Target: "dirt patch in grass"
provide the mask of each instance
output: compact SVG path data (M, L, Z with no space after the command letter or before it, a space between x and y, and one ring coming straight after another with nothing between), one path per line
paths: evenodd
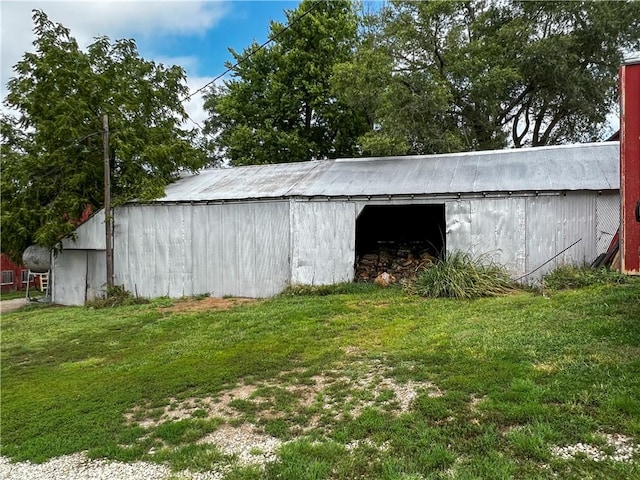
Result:
M257 302L257 299L233 297L226 298L212 297L207 297L200 299L190 298L190 299L178 301L173 306L158 308L162 312L200 312L214 310L228 310L240 305L249 304Z
M342 367L328 370L308 377L300 370L285 371L275 379L248 384L242 383L221 392L217 396L197 397L182 399L169 398L165 407L138 406L124 416L128 424L136 424L144 428L154 428L164 423L192 418L219 418L229 424L237 424L250 421L259 424L277 419L285 419L299 414L307 418L306 424L297 424L291 433L303 435L323 424L337 422L348 417L357 417L368 407L399 414L409 411L415 399L422 393L433 398L442 396L443 392L430 381L409 381L400 383L389 375L390 368L381 360L355 360Z
M247 385L243 384L223 392L219 397L195 397L179 400L171 397L168 404L160 409L147 406L136 406L132 411L125 413L125 419L128 425L136 424L145 429L153 428L167 422L183 420L193 418L220 418L230 421L239 419L238 411L229 405L235 400L246 400L256 391L257 387L253 385Z
M430 381L415 381L399 382L390 375L391 368L382 360L364 360L358 359L313 375L300 369L284 372L275 379L251 383L242 383L222 391L214 396L181 399L171 398L165 407L140 406L125 414L126 423L148 429L156 428L166 423L190 419L219 419L224 423L217 430L200 439L198 443L213 444L226 454L237 455L242 463L263 464L273 460L276 450L286 441L313 433L329 434L334 426L346 419L359 417L366 409L379 409L397 415L411 410L414 401L420 394L438 398L444 393ZM274 433L268 428L277 428L280 433Z

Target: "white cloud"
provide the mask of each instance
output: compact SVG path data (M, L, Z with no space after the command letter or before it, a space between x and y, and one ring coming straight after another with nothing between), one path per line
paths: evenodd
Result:
M24 53L32 50L33 32L32 9L42 9L53 22L60 23L69 28L81 47L86 47L96 36L107 35L113 39L137 37L152 38L163 35L202 35L209 29L215 27L224 16L229 13L229 4L221 1L169 1L155 0L151 1L85 0L59 1L33 0L3 0L0 4L1 48L1 65L2 97L6 96L6 83L13 74L12 68L21 58Z
M185 103L185 109L193 122L197 123L200 127L204 127L204 123L208 115L204 109L204 92L198 92ZM194 92L202 87L212 81L214 77L200 77L195 76L187 78L187 84L190 92ZM185 127L190 128L194 126L194 125L191 121L187 120ZM223 79L220 79L215 82L216 85L223 85Z

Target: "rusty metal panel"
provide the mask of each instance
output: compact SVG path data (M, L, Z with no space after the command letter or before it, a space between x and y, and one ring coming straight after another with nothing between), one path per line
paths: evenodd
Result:
M596 197L596 243L597 241L596 252L598 255L606 252L614 236L620 227L620 196L616 193L604 193Z
M303 202L291 201L291 208L292 244L291 283L300 284L322 285L349 281L353 281L355 257L355 242L356 208L354 202Z

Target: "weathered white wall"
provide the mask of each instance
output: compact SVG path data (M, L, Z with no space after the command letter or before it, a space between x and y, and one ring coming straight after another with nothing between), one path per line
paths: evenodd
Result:
M131 205L118 209L115 222L114 245L115 283L141 296L152 297L164 296L175 297L207 293L217 296L230 295L256 297L270 296L282 290L289 280L289 254L290 250L289 207L288 202L251 202L219 205Z
M346 201L314 202L304 201L291 201L291 244L292 248L291 267L291 283L319 285L353 281L355 256L355 240L356 206L354 202Z
M219 204L130 205L116 209L114 216L114 247L115 283L141 296L150 297L166 296L175 297L200 294L264 297L277 294L289 283L328 284L352 280L355 257L355 228L357 215L366 205L388 203L382 200L364 201L337 200L327 201L311 201L293 199L286 201L254 202ZM445 203L446 245L448 251L460 250L485 257L505 266L515 278L530 272L579 239L579 243L526 279L532 282L561 263L589 263L606 250L619 224L619 195L615 192L570 192L564 195L514 196L509 197L448 199L390 200L392 204ZM65 241L65 248L54 260L53 296L55 302L74 305L103 294L105 281L104 241L104 215L96 215L78 229L78 242Z
M87 258L86 299L91 300L104 297L106 293L106 252L103 250L87 250Z
M65 250L54 257L53 265L52 294L52 302L68 305L83 305L86 300L87 272L87 250Z
M526 280L534 282L547 272L562 264L589 264L601 253L605 252L619 225L619 197L618 193L568 192L567 194L493 198L474 198L446 202L447 251L459 250L489 257L499 264L504 265L513 277L519 277L534 270L577 241L578 243L538 270Z
M104 210L99 210L83 223L75 230L75 239L70 237L62 240L62 244L63 250L68 249L101 250L105 249L106 232L105 231L105 219Z
M604 193L597 196L596 200L597 236L597 250L598 254L606 252L615 234L620 227L620 220L621 204L620 196L616 193Z
M596 246L596 218L595 214L596 194L571 193L566 195L531 197L527 203L527 226L526 230L527 246L527 260L526 271L529 272L539 267L550 259L575 242L580 241L561 255L538 270L533 278L538 278L561 264L580 264L591 263L597 257Z

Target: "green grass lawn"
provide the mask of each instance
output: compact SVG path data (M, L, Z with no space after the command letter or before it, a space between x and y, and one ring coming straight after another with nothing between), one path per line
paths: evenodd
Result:
M527 293L477 300L430 300L406 296L401 290L355 285L338 294L319 296L285 296L237 306L229 310L175 311L164 308L179 303L164 298L145 305L105 309L37 307L2 316L1 454L16 460L42 461L67 453L85 451L91 456L129 461L140 460L170 464L178 478L184 469L224 471L227 479L500 479L504 478L621 479L640 478L640 281L627 284L591 287L542 295ZM245 439L244 450L215 441L224 436ZM571 449L578 442L591 447L580 452Z
M26 290L19 290L12 292L0 292L0 301L10 300L15 299L26 299ZM29 291L29 298L39 298L45 295L36 288L31 288Z

